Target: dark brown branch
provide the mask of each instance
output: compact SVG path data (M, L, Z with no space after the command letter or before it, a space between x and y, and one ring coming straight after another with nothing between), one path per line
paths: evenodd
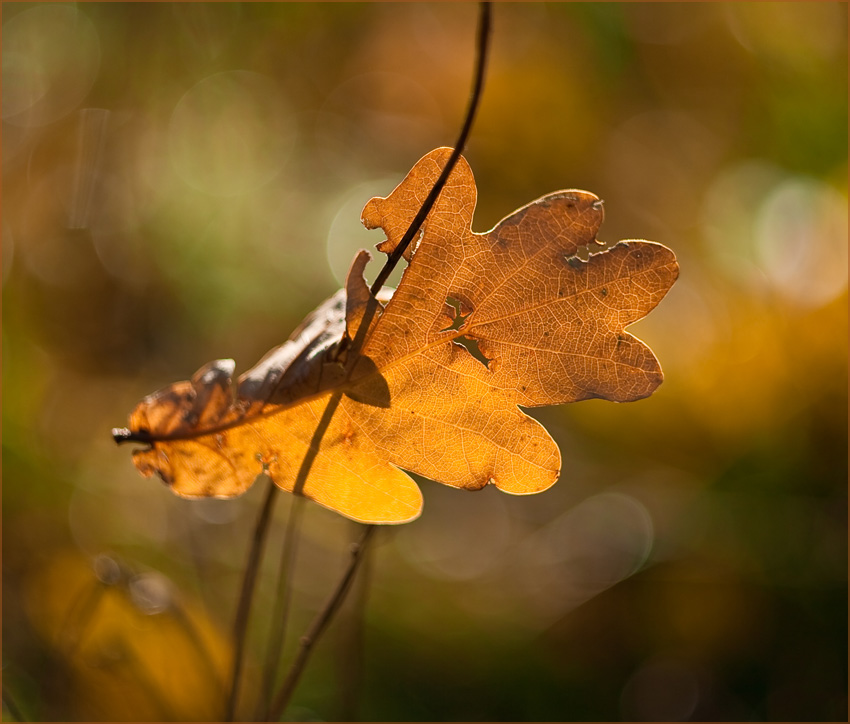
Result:
M337 702L336 715L331 718L337 721L357 721L360 696L364 677L363 672L365 652L364 620L372 577L371 572L375 549L375 545L366 547L362 554L363 559L358 573L347 596L348 611L340 610L337 627L340 632L336 654L337 682Z
M142 431L134 432L128 428L113 428L111 432L114 440L117 444L128 442L152 443L153 439L148 433Z
M476 47L476 64L472 91L462 127L452 152L437 180L397 246L390 254L370 289L370 296L357 332L350 347L349 355L353 356L359 353L363 346L373 318L379 306L376 296L381 289L430 212L462 153L465 147L481 98L488 54L490 30L490 2L483 2L479 4L480 11Z
M475 118L483 87L488 51L491 18L490 17L490 2L481 2L476 48L476 64L473 87L462 128L451 155L437 180L399 243L389 256L387 261L370 289L373 296L378 293L413 239L439 196L464 149ZM368 326L361 322L361 327Z
M278 677L278 669L285 643L287 622L290 608L292 588L291 583L295 566L296 554L301 520L305 501L302 496L296 496L291 505L287 522L279 566L276 597L272 614L271 630L267 647L267 653L263 671L262 685L255 718L259 721L265 721L268 715L268 709Z
M371 295L348 354L355 355L361 350L378 305L376 295L395 267L431 210L464 149L480 102L485 74L489 46L490 28L490 2L481 2L476 47L476 63L473 86L463 125L453 150L440 175L399 243L390 255L370 289ZM359 563L361 550L374 530L374 525L368 525L365 530L363 540L352 552L352 559L339 584L326 605L301 641L298 653L270 709L271 719L278 720L288 704L317 638L321 635L346 595ZM318 450L319 444L341 399L341 393L335 392L331 397L312 439L310 448L299 470L293 493L300 494Z
M241 588L240 597L234 625L234 648L230 679L230 683L225 720L230 722L234 720L238 700L245 641L248 621L259 568L266 539L272 512L278 488L270 478L267 482L266 495L256 523Z
M481 98L488 54L491 22L490 2L481 2L476 47L476 64L473 86L463 125L450 157L437 180L399 243L389 256L370 289L372 295L359 329L365 333L377 308L377 303L374 296L380 291L418 231L439 196L464 149L470 133ZM112 433L115 443L134 442L151 443L155 439L145 431L134 432L126 428L113 428ZM353 352L360 351L356 343L353 347ZM209 430L204 430L202 434L208 434Z
M342 398L341 393L335 392L331 396L313 435L307 452L299 468L292 492L296 496L301 496L310 470L318 454L320 443L327 431L334 414ZM231 700L228 713L232 716L235 705L235 696L231 696ZM252 551L258 547L261 551L264 541L258 544L256 535ZM236 678L233 683L234 690L238 686ZM238 660L241 667L241 647ZM266 702L261 699L260 706L265 706ZM241 636L244 640L244 629ZM291 532L287 530L287 538ZM232 721L231 717L228 721Z
M349 564L337 586L323 608L313 621L305 635L301 639L296 657L270 709L271 716L268 720L279 720L288 703L309 658L315 644L328 625L339 608L349 589L359 565L362 560L366 545L375 531L376 525L366 526L360 542L352 545Z

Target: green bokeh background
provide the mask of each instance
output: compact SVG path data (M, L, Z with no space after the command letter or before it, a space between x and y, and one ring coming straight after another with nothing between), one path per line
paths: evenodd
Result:
M519 205L559 188L587 188L606 200L602 240L646 237L676 250L682 277L659 307L630 330L652 345L665 370L666 381L650 399L626 405L594 401L534 411L562 447L563 479L541 495L518 499L489 489L470 495L422 480L426 511L416 523L381 531L361 581L316 653L286 716L292 719L434 720L847 720L847 3L496 4L492 53L482 105L466 154L480 187L475 229L482 232ZM184 501L139 474L109 436L141 397L216 358L233 357L240 373L287 337L305 314L337 289L354 252L383 238L359 227L359 210L372 195L386 195L422 154L455 138L468 96L477 8L470 4L3 4L3 688L13 707L34 720L216 719L222 687L200 672L226 669L229 632L262 484L235 501ZM357 526L311 504L300 550L288 652L337 579ZM249 639L245 717L261 671L280 542L290 500L278 504Z

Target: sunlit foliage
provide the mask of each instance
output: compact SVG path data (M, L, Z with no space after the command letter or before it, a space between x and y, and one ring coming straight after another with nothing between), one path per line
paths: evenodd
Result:
M488 489L472 495L422 482L426 514L378 542L365 618L366 657L358 712L342 709L351 678L350 617L342 616L295 697L290 717L378 719L845 719L847 715L847 7L841 3L508 3L495 6L493 55L480 114L467 153L481 193L475 231L485 231L509 210L558 187L590 188L608 203L602 239L648 238L675 248L683 273L663 304L630 331L653 342L666 382L650 399L622 407L592 400L538 413L571 465L568 479L540 495L516 499ZM30 719L135 718L137 698L122 695L121 669L81 670L113 651L95 636L106 624L134 627L139 661L157 661L154 648L168 630L173 661L189 668L198 654L167 614L150 612L129 594L134 576L166 576L214 650L227 638L257 494L226 502L180 500L137 476L108 433L141 396L219 356L252 361L283 340L310 309L340 286L354 250L376 243L357 218L366 200L393 187L425 151L452 142L466 102L475 16L467 4L111 4L3 4L3 686ZM105 552L132 572L94 622L88 649L67 650L61 562L94 561ZM335 579L350 523L316 508L306 520L294 625L298 631ZM86 565L72 568L75 587L103 585ZM257 627L265 632L271 591L259 590ZM175 716L189 718L178 693L160 689Z

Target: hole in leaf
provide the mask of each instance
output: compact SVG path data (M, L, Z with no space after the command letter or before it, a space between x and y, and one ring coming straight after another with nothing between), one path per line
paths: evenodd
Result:
M461 304L459 300L447 296L446 303L454 309L454 318L452 324L441 331L457 330L461 327L468 315L462 315L461 310Z
M584 262L587 262L591 256L606 251L612 247L612 243L596 239L590 243L583 245L577 248L574 254L566 258L566 262L572 267L577 269L582 267Z
M476 340L475 340L462 335L454 338L454 341L466 348L471 355L485 366L489 368L489 364L490 360L482 353ZM463 315L461 309L461 302L453 297L446 297L446 303L454 309L454 318L451 325L441 331L455 331L461 328L469 314Z
M453 340L463 346L464 346L471 355L489 369L489 364L490 360L482 353L476 340L463 336L459 336Z

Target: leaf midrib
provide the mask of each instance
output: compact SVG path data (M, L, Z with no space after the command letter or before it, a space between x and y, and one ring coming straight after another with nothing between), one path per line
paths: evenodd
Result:
M376 374L380 374L447 342L452 342L460 337L467 336L477 338L474 332L475 327L491 324L556 303L563 303L580 295L592 292L612 282L609 280L566 296L546 301L536 305L513 310L505 315L476 322L475 315L481 307L470 312L464 324L458 329L441 332L429 342L410 353L394 359L382 367L353 380L348 379L334 387L330 387L290 402L277 405L267 411L263 410L258 413L204 429L159 436L151 436L150 443L189 440L216 434L245 425L249 425L258 420L271 417L299 406L308 404L336 394L342 394ZM365 342L364 350L368 345L374 332L369 331L370 339Z

